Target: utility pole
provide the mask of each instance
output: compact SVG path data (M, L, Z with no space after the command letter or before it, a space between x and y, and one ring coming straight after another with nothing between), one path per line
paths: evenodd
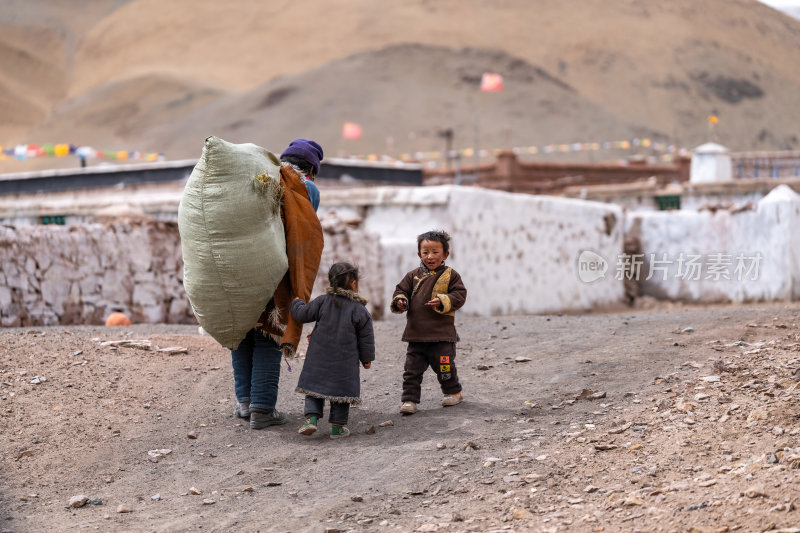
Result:
M477 105L475 107L475 127L474 125L475 133L474 131L475 137L474 148L475 182L478 182L479 178L480 151L479 146L479 111Z
M453 146L453 141L454 133L452 128L447 128L439 131L439 136L445 138L445 165L448 170L451 168L451 162Z

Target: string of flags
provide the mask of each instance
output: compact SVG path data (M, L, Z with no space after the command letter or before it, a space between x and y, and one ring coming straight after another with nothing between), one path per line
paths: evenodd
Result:
M661 153L659 159L663 162L672 162L677 155L686 156L690 151L673 143L657 142L647 138L635 138L630 140L557 144L550 144L539 146L521 146L503 149L480 149L478 155L482 157L496 156L503 151L510 151L517 155L553 154L598 151L603 150L634 150L642 148ZM475 156L475 149L470 147L458 150L445 151L441 150L427 151L419 151L411 153L403 153L396 157L378 154L350 155L350 159L361 159L371 161L390 161L399 160L404 162L437 160L446 157L450 159L465 158L471 158Z
M664 162L670 162L678 155L688 155L690 151L673 143L656 142L646 138L635 138L630 140L557 144L550 144L539 146L519 146L508 149L480 149L478 155L482 157L496 156L501 152L509 150L517 155L553 154L609 150L629 150L643 148L663 154L658 158ZM131 160L152 162L165 160L162 153L119 150L99 150L86 146L79 147L67 144L45 144L43 145L18 145L8 148L0 147L0 161L10 157L22 160L38 157L65 157L71 155L85 159ZM347 157L351 159L373 161L401 161L405 162L438 160L446 157L450 159L475 157L475 149L470 147L447 152L442 150L422 151L403 153L398 156L391 156L384 154L354 154ZM344 123L343 134L347 133L353 139L359 139L362 134L361 126L354 123Z
M159 153L122 150L97 150L88 146L80 146L64 143L48 143L43 145L27 144L19 144L12 147L0 147L0 160L11 158L22 160L40 157L66 157L71 155L84 159L100 159L150 161L159 161L164 159L163 154Z
M596 151L605 150L627 150L643 148L662 153L660 160L664 162L670 162L678 155L689 155L689 150L672 143L654 141L648 138L636 138L628 140L551 144L539 146L519 146L508 149L479 149L479 157L495 156L504 150L509 150L518 155L552 154ZM452 159L474 157L476 149L471 147L458 150L442 151L438 150L403 153L398 157L394 157L383 154L349 155L350 159L374 161L394 161L398 160L406 162L416 161L435 160L445 157ZM356 140L361 139L363 132L359 124L352 122L344 122L342 126L342 138L348 140ZM502 77L487 73L483 76L490 79L486 83L490 91L502 90ZM491 78L497 76L499 80Z

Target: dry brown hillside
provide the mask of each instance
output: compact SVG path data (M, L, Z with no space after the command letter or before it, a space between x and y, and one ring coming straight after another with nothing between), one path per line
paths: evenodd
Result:
M799 148L800 136L800 22L752 0L678 0L656 3L637 0L508 1L490 2L456 0L389 2L342 0L322 3L230 1L91 0L81 3L81 9L43 0L8 0L0 12L0 144L65 142L105 149L133 149L164 152L170 160L198 156L205 135L215 134L236 142L252 141L278 151L294 136L318 138L329 154L400 153L442 148L441 128L453 127L457 149L477 144L485 148L624 139L642 135L691 147L708 139L706 116L719 115L718 140L736 150ZM484 71L503 73L506 89L503 93L480 93L476 87ZM342 141L340 135L342 121L355 121L365 128L362 141ZM0 172L24 170L59 162L50 161L0 161Z

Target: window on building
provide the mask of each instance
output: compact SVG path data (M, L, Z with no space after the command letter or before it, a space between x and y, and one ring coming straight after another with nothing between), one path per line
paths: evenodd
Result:
M65 215L50 215L46 216L41 216L41 224L46 225L52 224L59 225L65 225Z
M680 195L665 195L661 196L657 196L656 199L657 205L659 210L667 210L680 209Z

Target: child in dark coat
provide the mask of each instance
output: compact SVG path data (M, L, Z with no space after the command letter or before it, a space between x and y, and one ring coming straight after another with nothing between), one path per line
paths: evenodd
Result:
M443 395L442 405L446 407L459 404L462 400L462 387L459 381L455 364L457 335L454 323L455 311L462 307L466 301L467 291L458 273L443 262L449 257L449 235L443 231L430 231L417 236L418 254L422 262L419 267L407 273L396 287L390 306L392 313L407 312L407 323L402 338L408 345L404 370L400 412L405 415L415 414L421 395L421 385L425 371L430 367L436 373Z
M325 399L330 402L329 420L332 426L330 438L334 439L348 437L350 432L347 427L350 405L360 405L360 380L359 363L367 370L375 357L374 333L371 317L365 306L368 301L358 293L359 272L357 268L348 263L335 263L329 270L328 277L330 284L325 293L307 304L301 299L296 299L291 303L290 310L294 318L301 323L317 322L310 336L305 362L295 391L305 395L305 423L299 430L299 434L312 435L317 429L317 422L322 416Z

